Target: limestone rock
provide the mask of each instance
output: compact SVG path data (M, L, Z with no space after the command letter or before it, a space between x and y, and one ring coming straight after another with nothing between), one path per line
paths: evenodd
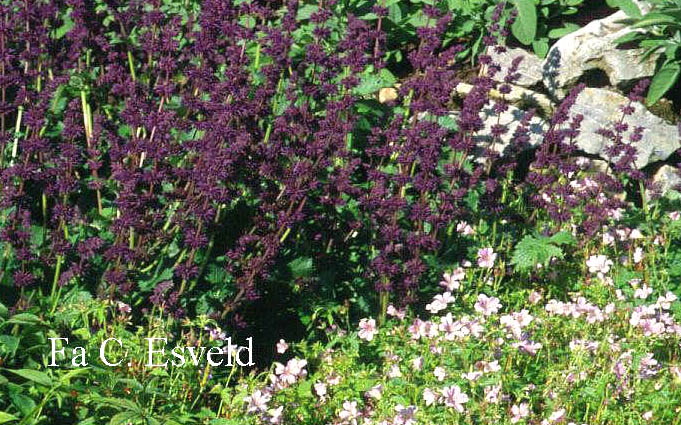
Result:
M679 186L681 186L681 177L679 174L679 170L674 167L665 164L653 175L653 188L656 193L663 195L667 194L673 190L678 190ZM646 194L649 199L651 194L648 191Z
M616 86L622 83L654 75L658 55L652 55L641 63L641 59L643 50L638 48L626 49L616 44L615 40L632 31L627 25L621 22L628 17L624 12L620 11L603 19L595 20L578 30L559 39L549 51L542 67L544 84L551 94L559 99L564 97L568 90L572 86L589 70L599 69L607 75L611 85ZM635 1L644 14L650 9L650 5L643 1Z
M481 149L489 148L497 152L503 156L512 144L514 139L514 133L518 128L526 112L510 104L508 110L499 115L494 111L491 103L482 110L481 117L484 121L484 128L474 136L477 146ZM542 143L544 135L549 128L548 123L541 118L535 115L530 121L529 130L529 146L534 147ZM498 140L494 140L491 135L492 131L492 127L497 124L505 125L509 130Z
M575 103L570 112L572 117L579 113L584 117L576 142L580 149L590 154L595 154L606 160L611 160L605 152L609 142L602 136L595 132L603 128L612 130L614 122L619 122L622 116L621 106L628 104L629 99L615 92L597 88L586 88L578 96ZM639 169L644 167L648 164L666 159L681 146L681 137L678 126L670 124L651 113L641 103L634 103L635 112L624 121L630 126L623 136L625 141L629 141L629 137L636 126L643 126L642 140L636 143L637 153L636 165Z
M523 58L518 67L518 73L520 76L513 84L524 87L531 87L542 81L542 73L543 61L535 55L530 53L523 49L519 48L507 48L505 52L499 54L493 47L487 51L493 62L499 64L502 70L495 75L494 79L502 83L515 58L519 57Z

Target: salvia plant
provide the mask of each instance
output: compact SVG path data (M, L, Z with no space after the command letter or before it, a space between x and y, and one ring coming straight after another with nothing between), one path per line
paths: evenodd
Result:
M501 120L512 108L507 98L519 76L520 58L501 68L490 53L504 53L512 36L539 49L547 42L528 22L575 12L582 2L355 1L163 0L95 1L5 0L0 8L0 423L37 424L399 424L458 423L599 424L678 423L679 371L679 200L660 196L660 189L635 164L644 129L631 119L646 95L649 81L638 82L616 118L591 135L607 145L603 161L583 157L576 143L584 118L571 110L585 86L576 86L552 113L528 110L508 125ZM145 367L146 338L159 338L195 349L230 348L255 330L276 338L259 343L258 363L217 368L203 361ZM288 329L272 325L284 315L303 341L287 344ZM77 345L100 354L100 359L76 365ZM64 367L49 367L53 349L62 349ZM138 359L112 367L101 360L125 355ZM114 337L137 342L123 350L104 342ZM533 119L541 115L549 124L539 136L533 130ZM465 96L455 95L465 75L472 86ZM610 4L629 11L630 1Z

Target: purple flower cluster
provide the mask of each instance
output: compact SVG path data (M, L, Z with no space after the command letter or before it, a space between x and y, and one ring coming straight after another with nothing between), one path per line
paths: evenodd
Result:
M359 90L384 69L385 35L381 27L388 10L374 6L376 21L370 23L350 15L338 16L336 0L326 0L302 17L298 0L283 3L206 0L198 7L174 11L159 0L132 0L124 5L107 1L97 7L81 0L58 2L25 0L0 7L0 200L2 207L0 240L4 243L3 279L7 270L17 288L53 282L53 289L75 282L104 296L120 297L142 288L150 303L167 310L181 311L183 295L206 283L228 285L204 279L208 266L223 267L233 285L220 295L223 317L260 295L259 287L283 259L303 255L322 263L329 258L347 263L354 253L380 294L397 293L404 302L415 301L426 255L436 254L443 243L451 243L453 225L473 214L466 198L476 193L485 212L501 214L501 183L517 164L512 160L501 160L493 145L508 133L506 125L495 125L487 142L480 144L484 109L500 115L510 108L503 100L491 100L492 89L505 95L518 77L518 59L499 85L492 77L502 71L486 54L479 58L484 67L453 119L451 95L458 84L453 63L463 48L441 43L453 17L433 7L424 7L427 24L417 29L418 46L407 54L414 71L401 83L397 100L383 108ZM537 190L534 201L560 224L570 221L574 208L583 203L588 216L602 218L601 209L616 210L618 201L593 195L619 190L618 182L604 174L596 178L594 190L572 187L561 178L579 167L572 156L581 117L567 117L579 89L568 97L553 118L528 180ZM636 130L629 141L621 140L627 124L620 122L602 136L611 139L615 173L632 171ZM498 48L516 14L503 20L504 2L495 9L487 48ZM512 150L527 146L532 112L527 112L514 132ZM599 218L582 222L587 233L598 229ZM142 281L163 282L143 288Z

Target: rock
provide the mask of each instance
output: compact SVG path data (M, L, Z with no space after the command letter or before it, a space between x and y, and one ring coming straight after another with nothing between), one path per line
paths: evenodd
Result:
M511 85L511 92L507 94L502 94L497 90L491 90L490 97L497 99L502 99L508 103L517 106L521 109L526 110L533 108L547 116L549 116L555 109L553 102L545 95L520 86ZM454 90L460 96L465 96L469 94L473 87L471 84L463 83L459 83Z
M613 130L613 123L620 121L622 116L621 106L628 104L629 99L617 93L603 89L595 88L586 88L578 96L575 103L570 112L571 118L580 113L584 117L576 142L579 148L587 153L597 155L606 160L610 160L604 151L608 145L604 137L595 133L602 128ZM635 112L626 118L625 122L629 124L629 129L623 136L627 142L635 126L640 126L644 128L641 141L636 144L638 152L636 163L637 168L643 168L648 164L666 159L681 146L681 137L678 126L669 124L662 119L647 111L642 104L634 102Z
M518 73L520 76L513 84L523 87L530 87L542 82L542 77L543 61L539 57L520 48L508 48L502 53L498 53L495 48L490 48L488 52L493 62L500 65L501 69L494 77L495 81L503 82L508 70L512 65L513 60L518 57L523 58L518 67Z
M669 194L670 191L674 190L678 190L679 186L681 186L681 177L677 168L665 164L657 170L653 177L653 192L659 195L664 195ZM653 194L646 190L646 197L650 200Z
M526 112L514 106L509 105L508 110L504 112L499 116L493 109L492 102L482 110L481 116L484 121L485 127L474 136L477 145L481 150L489 148L504 156L514 140L514 134ZM544 135L549 128L548 123L538 116L534 116L530 121L529 130L529 147L533 147L542 143ZM507 126L508 130L500 139L494 140L491 135L492 126L498 124Z
M627 15L622 10L608 17L593 21L580 29L559 39L549 51L542 66L543 78L543 83L552 95L559 99L563 98L568 90L572 86L589 70L599 69L605 73L613 86L653 75L655 70L656 62L659 55L652 55L641 63L642 49L625 49L615 43L615 40L632 31L622 20L627 19ZM644 14L650 9L649 3L638 0L637 4Z
M398 96L398 93L396 89L392 87L386 87L388 88L383 88L379 90L378 97L379 102L383 104L389 102L396 100Z

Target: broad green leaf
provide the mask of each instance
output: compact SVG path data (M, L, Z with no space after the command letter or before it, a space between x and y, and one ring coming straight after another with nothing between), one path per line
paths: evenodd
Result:
M518 16L512 26L512 33L520 42L526 45L530 45L536 36L537 26L537 11L533 0L514 0L518 12Z
M7 369L7 371L44 386L51 387L52 385L52 380L48 375L43 372L31 369L21 369L17 370Z
M641 18L642 14L639 8L633 0L618 0L615 2L617 7L626 13L628 17L635 18Z
M553 29L548 32L548 38L553 39L561 38L562 37L579 29L580 27L579 25L572 23L567 23L562 27Z
M124 425L132 422L133 419L139 419L138 414L134 412L128 412L122 412L115 415L110 419L109 425Z
M536 55L541 58L545 58L549 50L549 43L548 38L544 37L543 38L536 40L535 39L532 43L533 49Z
M673 62L666 62L655 75L651 83L648 93L646 102L649 106L654 104L662 98L666 92L674 86L681 73L681 64Z
M8 423L9 422L18 420L20 419L15 416L4 412L0 412L0 424Z
M27 313L21 313L12 316L6 323L16 324L33 325L41 323L41 319L37 316Z

